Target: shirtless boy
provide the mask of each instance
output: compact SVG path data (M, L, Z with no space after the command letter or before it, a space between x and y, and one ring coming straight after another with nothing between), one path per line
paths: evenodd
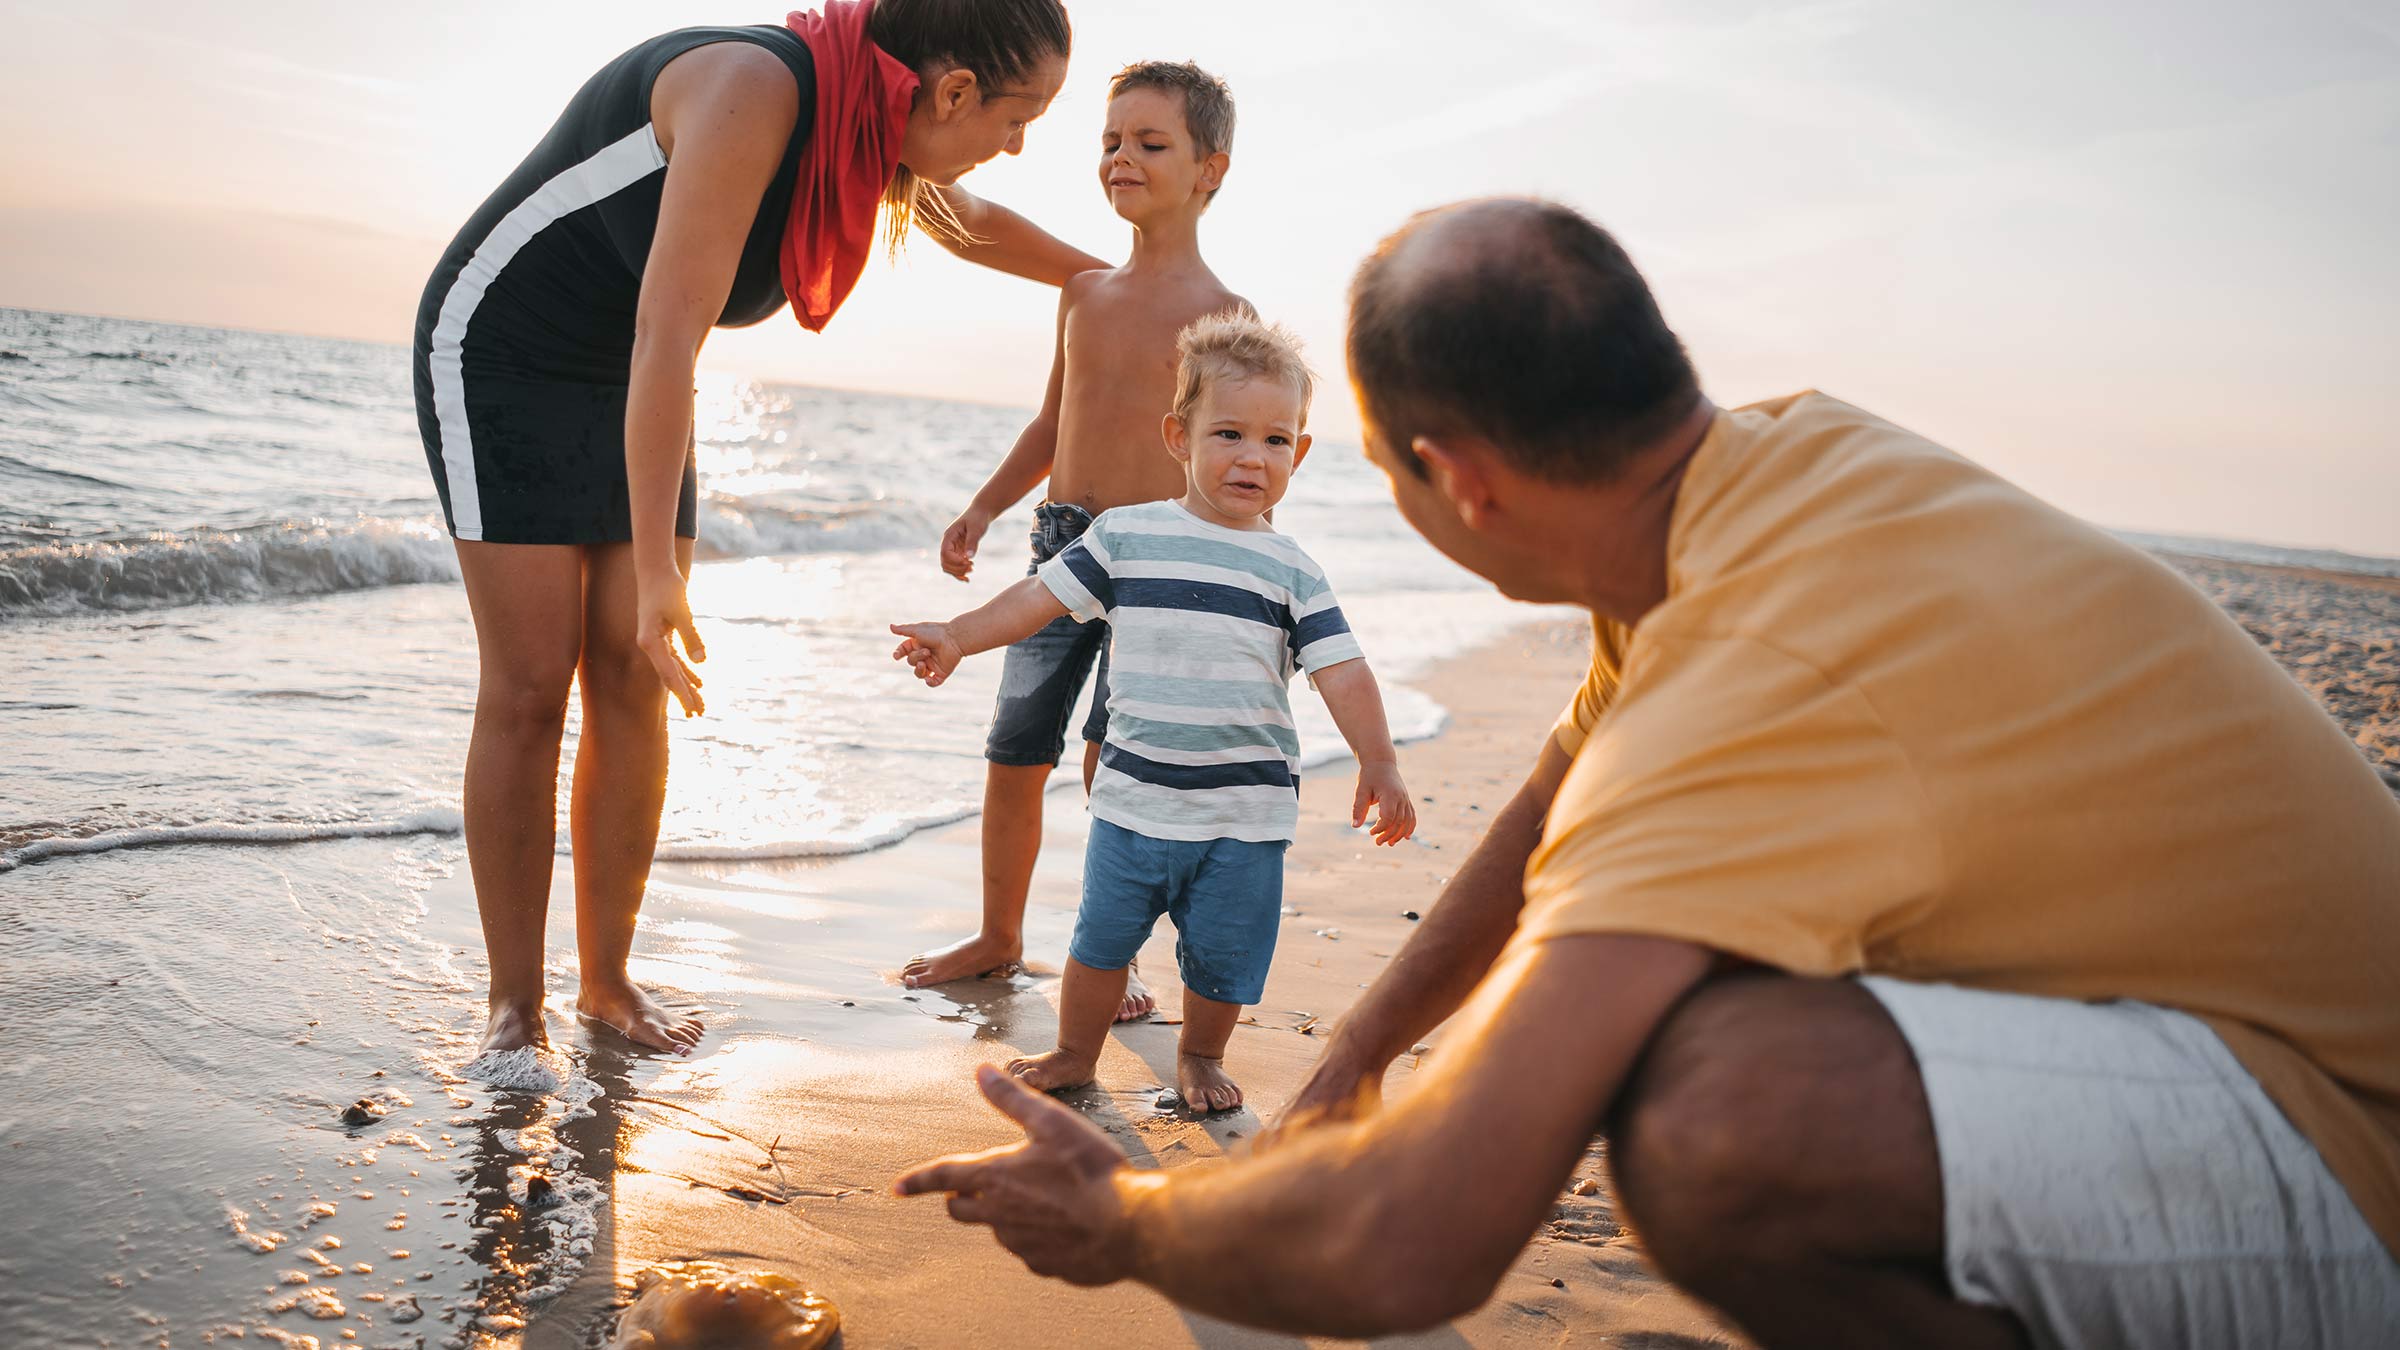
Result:
M1161 446L1159 412L1175 401L1178 332L1198 317L1251 307L1221 283L1200 257L1197 224L1226 175L1234 123L1233 103L1224 83L1190 63L1144 62L1125 67L1112 79L1098 175L1115 211L1133 226L1132 255L1122 267L1079 273L1063 287L1053 364L1042 408L940 542L942 568L965 581L989 524L1048 478L1046 499L1036 512L1031 572L1079 537L1104 509L1177 497L1186 490L1185 472ZM923 987L1009 968L1021 959L1023 914L1041 841L1044 787L1064 748L1066 726L1087 675L1098 664L1095 694L1084 728L1084 784L1089 792L1106 728L1107 626L1063 616L1009 649L989 740L982 828L982 924L975 936L912 958L900 973L906 986ZM1128 983L1117 1020L1145 1016L1155 1004L1137 977Z

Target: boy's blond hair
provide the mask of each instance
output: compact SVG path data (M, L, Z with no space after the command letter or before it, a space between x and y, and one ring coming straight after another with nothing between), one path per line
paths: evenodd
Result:
M1304 361L1298 337L1280 323L1268 323L1249 313L1232 311L1197 318L1177 335L1178 367L1173 412L1188 425L1194 408L1211 381L1267 377L1296 384L1301 396L1300 420L1304 427L1313 391L1313 375Z
M1147 89L1180 94L1185 123L1193 141L1196 160L1231 151L1236 119L1234 103L1226 82L1191 62L1143 61L1127 65L1112 77L1108 92L1111 100L1130 90ZM1206 200L1212 201L1219 189L1211 189Z

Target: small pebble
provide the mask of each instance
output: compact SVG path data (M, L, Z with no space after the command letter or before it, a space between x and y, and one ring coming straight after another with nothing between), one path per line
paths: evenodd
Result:
M1417 911L1411 910L1403 911L1402 917L1407 920L1412 921L1418 921L1421 916Z

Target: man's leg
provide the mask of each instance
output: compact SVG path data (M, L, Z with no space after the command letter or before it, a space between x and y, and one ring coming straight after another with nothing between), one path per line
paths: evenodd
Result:
M1955 1300L1943 1274L1943 1186L1930 1113L1910 1047L1876 998L1854 982L1754 974L1703 985L1660 1028L1607 1128L1611 1172L1622 1208L1666 1278L1723 1311L1759 1342L1778 1347L2018 1347L2029 1343L2012 1315Z

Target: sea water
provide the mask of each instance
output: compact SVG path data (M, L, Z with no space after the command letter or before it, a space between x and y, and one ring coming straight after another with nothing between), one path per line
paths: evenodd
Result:
M189 1345L244 1329L251 1343L504 1344L591 1260L602 1205L590 1178L622 1122L610 1110L659 1071L578 1033L539 1062L472 1065L484 975L460 836L460 776L477 684L474 634L418 438L403 347L0 309L0 1024L11 1042L0 1079L0 1344ZM992 526L971 585L941 574L933 546L1027 419L1025 410L742 381L703 374L699 401L700 559L689 593L709 649L706 717L675 718L662 856L770 860L873 850L975 809L998 658L985 657L931 691L891 660L890 622L954 615L1024 574L1031 503ZM1354 447L1326 444L1300 472L1277 522L1324 564L1382 679L1396 734L1423 737L1444 720L1411 675L1523 617L1409 533ZM653 894L644 956L733 970L753 1027L764 1009L894 997L868 968L764 970L741 948L773 915L710 915L703 897ZM1340 752L1339 734L1303 681L1294 696L1309 760ZM571 704L559 802L562 851L577 729ZM553 920L551 987L572 989L559 917ZM343 1108L364 1101L372 1123L345 1126Z

